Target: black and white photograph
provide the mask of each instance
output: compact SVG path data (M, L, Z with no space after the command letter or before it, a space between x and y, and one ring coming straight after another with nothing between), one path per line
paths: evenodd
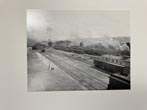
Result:
M32 92L43 91L74 91L97 90L131 90L131 74L130 70L131 58L131 47L130 24L130 14L128 10L55 10L33 9L28 9L26 13L27 43L27 87L28 91Z

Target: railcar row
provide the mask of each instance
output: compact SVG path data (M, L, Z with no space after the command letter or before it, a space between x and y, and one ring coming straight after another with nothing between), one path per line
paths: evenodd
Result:
M103 61L98 60L94 60L94 63L96 67L103 69L109 72L110 72L110 74L116 73L119 74L126 76L129 74L129 67L122 65L111 63Z
M61 46L55 46L54 48L59 50L63 50L64 51L77 53L82 54L98 55L98 56L111 53L112 54L117 55L115 54L119 54L119 52L112 51L108 50L106 51L102 49L97 49L84 47L76 46L67 47Z

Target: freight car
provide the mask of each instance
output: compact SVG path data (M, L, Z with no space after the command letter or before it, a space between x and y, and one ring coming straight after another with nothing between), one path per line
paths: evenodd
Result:
M59 50L63 50L64 51L77 53L82 54L97 55L98 56L107 54L111 54L110 53L114 55L118 55L121 53L118 51L106 50L102 49L85 47L77 46L61 46L55 45L54 48Z
M112 74L110 77L108 88L110 90L111 90L114 89L112 90L117 89L130 89L130 80L127 78L121 75L116 74Z
M53 47L56 49L65 51L70 52L79 53L80 54L84 54L84 52L83 48L77 46L67 47L59 46L61 47L58 46Z
M124 76L128 76L130 72L130 64L129 60L130 62L129 57L127 60L125 59L121 56L106 55L101 55L103 56L98 56L95 60L94 58L94 63L96 67L100 68L107 71L107 72L120 74Z
M125 66L121 65L108 62L98 60L94 60L94 63L96 67L103 69L111 73L116 73L123 74L124 72L124 70Z

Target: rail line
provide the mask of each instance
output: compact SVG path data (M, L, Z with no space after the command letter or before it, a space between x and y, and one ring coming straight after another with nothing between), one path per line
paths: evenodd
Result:
M64 56L65 56L71 59L71 58L75 60L80 60L81 62L88 64L88 65L94 65L91 62L85 61L84 60L81 60L77 58L76 57L70 56L63 52L62 54L60 53L60 55L62 55L63 56L64 53ZM77 54L77 53L74 53L74 54ZM55 50L54 53L55 53ZM61 50L60 50L61 51ZM59 54L59 53L58 53Z
M61 61L71 66L72 67L76 68L78 70L83 72L84 73L89 74L87 75L93 78L102 82L103 84L104 82L106 86L108 84L103 81L97 78L90 74L88 73L90 72L85 72L85 71L81 69L76 66L72 65L71 64L66 62L67 61ZM99 74L100 75L101 74L102 77L102 73ZM56 55L59 57L61 56ZM69 58L69 57L68 56L68 58ZM62 59L61 58L61 60L62 60ZM106 74L105 75L106 77ZM104 75L103 74L103 76L104 76ZM108 75L107 74L107 76L108 76Z
M44 56L53 62L58 66L64 71L67 73L76 80L82 85L88 89L91 90L103 89L107 89L107 83L105 83L105 82L101 80L96 78L88 73L70 64L54 56L53 58L51 55L45 55L44 53Z

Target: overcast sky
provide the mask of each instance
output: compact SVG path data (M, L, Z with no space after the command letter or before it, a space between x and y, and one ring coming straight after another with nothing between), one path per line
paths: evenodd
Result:
M37 10L33 9L31 10L27 10L27 36L30 38L37 40L49 40L47 39L56 40L64 40L78 38L98 38L104 36L115 36L113 37L122 36L130 36L130 22L129 13L128 11L124 11L116 10L118 11L112 10L107 10L99 11L101 10L95 11L57 11L41 10Z

